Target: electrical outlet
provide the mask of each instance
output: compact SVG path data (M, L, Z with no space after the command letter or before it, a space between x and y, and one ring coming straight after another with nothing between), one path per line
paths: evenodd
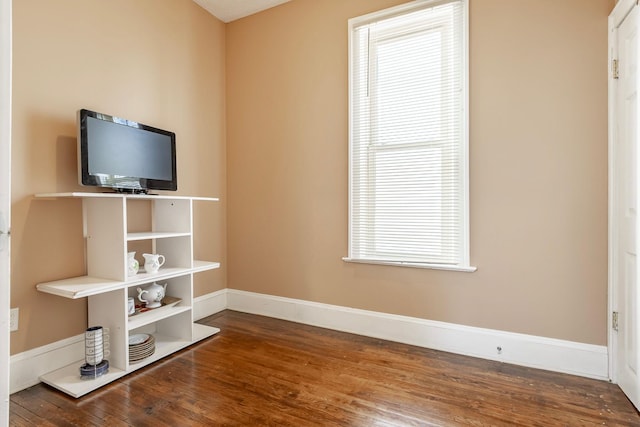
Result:
M19 318L19 308L12 308L10 311L10 331L16 331L18 330Z

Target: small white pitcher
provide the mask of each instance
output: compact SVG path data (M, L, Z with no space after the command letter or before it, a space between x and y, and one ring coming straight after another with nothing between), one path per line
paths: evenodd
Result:
M127 275L130 276L135 276L138 272L139 268L139 264L135 257L136 252L128 252L127 263Z
M144 253L143 256L145 260L144 267L145 271L150 274L157 273L159 269L165 262L165 256L158 254L148 254Z

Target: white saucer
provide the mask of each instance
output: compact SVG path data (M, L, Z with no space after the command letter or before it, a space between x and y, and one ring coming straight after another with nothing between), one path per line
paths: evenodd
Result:
M149 340L150 336L151 335L145 334L134 334L129 337L129 345L138 345L142 344L148 340Z

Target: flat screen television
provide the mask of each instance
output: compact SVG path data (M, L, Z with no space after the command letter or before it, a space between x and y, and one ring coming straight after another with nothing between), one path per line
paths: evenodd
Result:
M81 185L105 187L118 192L147 194L151 190L177 191L176 156L176 142L175 133L121 118L81 108L78 112L78 151L79 177Z

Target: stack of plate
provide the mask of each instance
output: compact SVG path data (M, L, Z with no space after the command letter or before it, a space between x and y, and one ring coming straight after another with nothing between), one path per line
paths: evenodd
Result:
M155 340L153 336L148 334L135 334L129 336L129 362L134 362L139 361L148 357L152 355L155 351Z

